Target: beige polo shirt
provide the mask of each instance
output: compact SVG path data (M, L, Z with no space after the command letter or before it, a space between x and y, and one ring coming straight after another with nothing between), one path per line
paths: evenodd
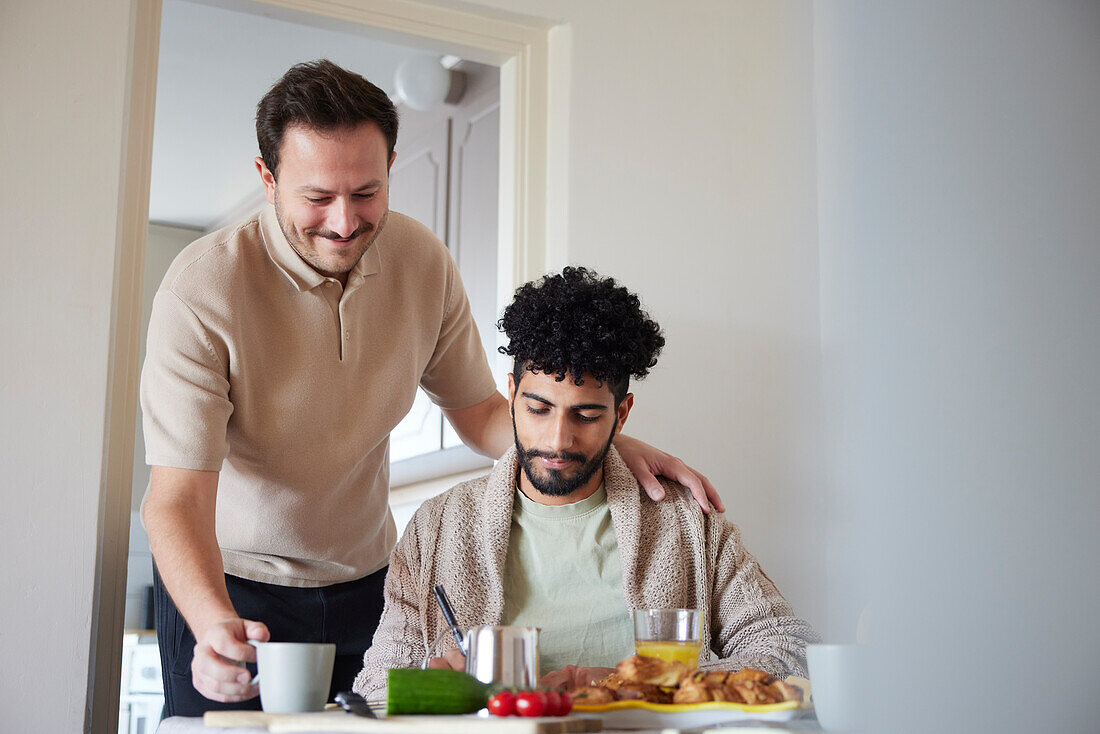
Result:
M496 390L455 264L444 246L425 226L392 211L382 232L348 277L347 287L316 272L297 255L283 236L271 207L240 225L215 232L192 243L176 258L155 295L140 388L148 464L220 472L215 529L227 574L287 586L313 587L357 579L384 567L397 536L387 503L389 433L408 412L419 384L440 407L457 410L486 400Z

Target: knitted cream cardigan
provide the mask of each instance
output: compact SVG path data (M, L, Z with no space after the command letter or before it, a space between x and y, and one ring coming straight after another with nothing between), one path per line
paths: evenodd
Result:
M739 530L719 513L704 515L690 494L679 485L665 480L666 500L650 502L614 447L605 458L604 481L620 552L624 600L626 608L699 608L703 611L701 667L736 669L749 666L778 675L805 675L805 644L819 639L808 623L794 616L790 605L741 544ZM508 544L518 460L513 446L487 476L465 482L425 502L415 514L393 552L385 585L385 609L353 690L370 699L384 691L386 670L420 666L429 645L435 657L454 645L432 594L433 585L442 584L450 597L459 624L464 627L500 623L504 606L502 576Z

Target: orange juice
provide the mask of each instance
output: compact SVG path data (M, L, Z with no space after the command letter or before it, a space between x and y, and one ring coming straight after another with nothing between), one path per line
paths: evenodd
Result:
M636 640L635 645L637 654L645 656L655 657L669 662L679 661L691 668L697 667L702 643L698 640L688 641L658 641Z

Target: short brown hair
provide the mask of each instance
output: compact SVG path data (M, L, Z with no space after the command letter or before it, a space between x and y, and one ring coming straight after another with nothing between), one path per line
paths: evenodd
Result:
M349 71L325 59L293 65L266 93L257 106L256 127L260 155L272 175L276 175L283 136L288 126L299 125L322 131L353 127L366 123L375 123L387 139L388 157L392 156L396 143L398 124L398 116L395 106L384 91L360 75Z

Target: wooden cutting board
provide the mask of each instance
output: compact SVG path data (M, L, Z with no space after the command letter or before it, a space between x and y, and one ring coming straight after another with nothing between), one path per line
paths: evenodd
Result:
M373 719L357 716L338 709L324 712L291 714L271 714L258 711L211 711L204 714L204 726L224 728L241 727L266 728L271 732L362 732L382 734L429 734L433 733L462 734L566 734L602 731L602 722L599 718L579 716L530 718L518 717L480 717L476 715L448 716L411 715Z

